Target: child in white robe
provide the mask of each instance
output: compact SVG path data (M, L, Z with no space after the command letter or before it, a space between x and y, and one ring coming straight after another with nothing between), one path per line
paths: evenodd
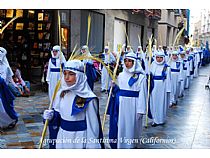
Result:
M13 128L16 124L18 120L18 115L15 110L13 102L15 98L11 91L9 89L8 84L12 82L15 84L12 78L13 74L14 75L10 67L6 57L7 51L2 47L0 47L0 128Z
M53 103L54 110L45 110L43 115L44 119L49 119L51 125L55 124L54 125L59 128L57 135L56 142L56 148L68 148L70 149L77 148L81 149L86 148L103 148L103 144L101 144L102 139L103 135L102 134L100 121L99 114L99 109L98 100L96 96L92 91L89 86L87 82L87 78L84 72L84 65L81 61L77 60L71 60L66 63L64 69L64 75L61 81L61 88L58 92L54 104Z
M179 60L178 55L179 53L177 51L173 51L171 54L172 55L171 60L169 60L168 64L171 68L171 85L170 102L170 107L176 106L178 101L178 97L180 90L181 82L183 79L183 66L181 61Z
M123 72L121 72L117 78L117 85L114 86L112 97L109 106L108 112L110 116L110 127L109 136L110 140L117 140L116 143L110 143L112 148L138 148L139 142L142 132L142 126L143 116L146 112L146 98L147 94L146 77L145 73L142 68L139 62L136 61L136 54L132 52L125 55L124 63Z
M163 51L158 51L156 54L156 55L155 59L151 65L150 72L152 74L152 78L154 82L154 87L150 95L150 108L152 116L153 122L152 126L154 127L158 125L163 125L166 121L166 115L169 104L170 99L171 85L171 72L170 68L166 63L165 59L165 55Z
M101 73L101 92L107 91L110 87L110 84L111 78L106 68L103 66ZM107 45L104 50L104 54L103 52L104 58L104 63L108 66L109 63L109 67L114 67L114 65L116 61L114 56L111 52L107 52L109 51L109 47Z
M49 60L49 64L47 72L46 80L48 84L48 88L49 100L51 101L55 88L57 83L60 78L60 72L62 67L63 69L63 66L66 62L66 60L64 56L61 51L60 46L56 45L57 46L54 46L52 51L51 52L52 56Z

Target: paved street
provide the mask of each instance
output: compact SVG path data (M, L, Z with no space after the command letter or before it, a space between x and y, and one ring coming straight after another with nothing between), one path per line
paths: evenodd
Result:
M167 123L163 126L151 127L151 120L149 120L148 128L144 128L143 132L142 143L141 148L164 148L164 149L168 148L185 149L210 148L210 124L209 126L210 119L209 115L210 111L210 91L204 88L208 78L208 74L210 74L210 66L201 67L199 77L193 79L190 89L185 91L185 95L184 98L180 99L176 108L171 108L168 110ZM35 91L35 95L28 98L23 97L16 98L15 103L15 108L19 114L19 120L15 128L5 131L1 131L0 136L0 148L10 148L14 149L25 148L37 148L43 127L42 116L44 109L48 108L48 98L47 93L39 91ZM100 99L100 109L101 119L102 119L105 108L107 98L105 93L101 94L100 92L100 86L98 82L95 87L96 93ZM108 129L108 123L106 123L105 128L104 135L107 139ZM49 147L46 144L44 147L45 148ZM105 147L109 148L108 143ZM106 121L108 122L108 116Z

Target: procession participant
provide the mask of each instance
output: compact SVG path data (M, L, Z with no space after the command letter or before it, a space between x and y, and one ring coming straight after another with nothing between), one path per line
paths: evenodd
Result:
M190 64L190 79L192 80L194 76L195 62L194 54L192 46L189 51L188 60Z
M177 51L173 51L171 55L172 55L171 59L168 63L168 64L171 68L171 85L170 102L170 107L176 106L177 105L178 97L180 90L181 81L183 80L183 66L181 62L178 57L178 53Z
M186 49L186 51L184 59L185 63L185 67L187 68L186 74L186 78L185 87L184 88L188 89L190 85L190 79L191 81L190 76L191 62L190 63L189 56L190 50L188 49Z
M180 91L179 96L180 98L184 96L184 91L185 87L189 86L187 85L189 81L188 82L190 74L189 67L189 63L186 57L184 49L183 51L182 51L178 54L180 54L180 60L182 61L183 69L183 80L181 82Z
M21 72L18 67L18 64L14 63L13 62L11 67L12 67L13 74L14 72L13 81L14 81L16 86L15 86L11 83L8 85L13 94L18 97L21 96L26 96L26 97L30 96L30 83L29 81L25 81L22 79Z
M18 120L18 116L15 110L14 111L14 106L13 102L15 98L14 96L9 89L8 84L12 79L13 73L10 67L6 57L7 51L2 47L0 47L0 128L13 128L16 124Z
M107 69L104 67L102 68L101 77L101 92L105 92L106 91L110 88L110 84L111 78L109 74L108 73ZM104 49L103 55L104 57L104 62L106 65L107 67L108 65L113 68L110 69L113 69L114 65L116 61L116 60L112 53L110 51L109 53L109 48L107 45Z
M129 143L129 140L139 140L142 133L142 126L143 116L146 112L146 97L147 95L146 76L140 64L136 60L136 54L132 52L125 55L124 63L123 72L121 72L117 78L117 82L113 85L113 91L109 105L108 113L110 116L110 121L109 136L110 140L118 140L110 144L112 148L134 148L139 146L139 142L133 143Z
M145 53L143 51L141 46L138 46L136 53L137 57L137 61L140 62L141 67L142 65L143 70L147 69L145 67Z
M150 73L152 74L152 78L154 81L154 86L152 91L150 95L150 108L152 116L153 121L152 126L154 127L159 125L163 125L166 121L166 113L169 106L170 99L171 85L171 72L170 68L166 63L165 59L165 55L163 51L158 51L156 54L156 55L155 59L151 65Z
M90 86L91 90L95 89L94 88L94 83L97 77L96 71L94 66L93 63L92 59L86 59L84 60L83 61L84 65L85 63L85 73L87 77L87 81L89 86ZM87 45L86 45L82 46L82 47L81 51L83 55L91 56L91 54Z
M201 60L200 59L200 55L197 48L194 48L194 73L193 77L196 77L194 78L198 77L199 69L199 64Z
M66 60L62 52L61 53L61 49L60 46L56 45L53 48L53 50L51 52L52 57L49 59L49 63L47 73L46 80L48 84L48 91L49 99L51 102L53 94L57 83L60 79L60 74L63 67L66 62Z
M61 87L56 96L55 101L53 104L54 110L45 110L42 118L50 120L49 125L57 127L58 131L56 139L56 148L67 148L69 149L78 148L82 149L87 148L105 148L101 142L103 137L100 120L99 113L99 104L98 99L95 94L91 90L87 82L87 78L84 72L84 65L81 61L77 60L70 60L66 62L64 69L63 76L61 80Z

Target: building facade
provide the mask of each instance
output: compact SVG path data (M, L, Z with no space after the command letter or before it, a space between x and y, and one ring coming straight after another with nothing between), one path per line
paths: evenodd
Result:
M0 11L0 27L4 26L14 17L18 15L19 17L6 28L3 34L0 35L0 45L6 48L8 52L7 57L10 62L18 62L21 66L22 73L25 79L32 81L36 78L39 83L42 75L43 64L50 59L52 46L57 44L61 41L62 50L67 59L70 55L70 53L77 44L77 50L83 45L89 44L88 45L92 53L99 53L103 51L105 45L109 45L110 51L117 51L123 45L131 45L135 52L139 44L145 48L149 38L152 34L157 40L158 32L158 20L160 20L161 10L143 10L139 9L133 10L132 9L128 10L42 10L12 9L4 9ZM89 14L91 18L89 37L87 40L88 20ZM60 17L61 27L59 34L59 17Z
M205 45L207 41L210 42L210 9L203 9L201 10L200 19L200 29L199 27L197 32L194 32L195 34L198 33L199 37L200 44Z
M185 22L186 24L185 32L179 42L179 44L183 44L184 42L184 35L188 35L189 29L189 10L185 9L179 10L181 9L162 9L161 12L161 18L158 24L158 45L167 46L171 46L174 44L175 38L178 32L184 25Z

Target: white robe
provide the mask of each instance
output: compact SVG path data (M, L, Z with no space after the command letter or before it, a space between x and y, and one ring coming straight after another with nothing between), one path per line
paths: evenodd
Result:
M125 71L124 71L119 74L118 78L118 82L119 88L124 90L139 91L139 97L128 97L120 96L119 99L119 107L118 128L118 141L117 148L135 148L137 144L133 143L129 144L127 140L129 141L135 139L139 139L139 137L142 133L142 118L141 116L138 120L137 117L137 113L141 114L145 114L146 112L146 99L147 93L146 88L147 90L146 83L146 79L145 75L140 74L139 78L131 87L127 84L132 74Z
M0 128L4 128L9 127L7 126L13 123L17 121L13 119L12 119L5 110L2 102L2 100L0 97Z
M171 71L171 87L170 100L170 104L176 104L178 99L178 97L180 90L180 86L181 82L183 79L183 66L181 62L179 60L175 61L171 60L168 64L171 68L172 69L178 69L181 71L177 72L172 72L172 70ZM176 67L176 62L180 62L180 64L179 68Z
M198 52L197 51L194 55L195 59L194 62L195 66L194 64L195 69L194 72L194 76L195 78L198 77L199 70L198 69L200 60L200 56Z
M64 65L66 61L64 57L62 59L64 60L60 61L60 58L57 58L56 61L56 67L53 63L52 65L51 59L49 59L49 63L47 72L46 81L47 81L49 85L48 88L49 86L48 91L49 99L51 102L53 94L57 83L58 81L59 79L60 81L60 72L52 72L50 71L51 67L53 69L58 68L56 69L60 69L60 64L64 63Z
M170 67L167 67L166 74L166 79L164 80L154 80L154 87L151 93L150 98L151 111L154 123L159 124L165 123L166 119L166 115L170 97L171 87L171 74ZM164 66L164 64L159 65L154 61L151 66L151 70L150 70L153 76L161 76Z
M97 115L98 108L96 99L94 99L90 101L88 107L83 111L75 115L71 116L72 109L72 105L75 97L74 93L70 91L63 97L65 98L58 99L59 96L56 96L55 105L55 110L59 112L61 116L62 119L69 121L73 121L86 120L87 125L87 129L83 131L67 131L63 129L60 126L57 137L56 148L61 149L70 149L97 148L101 148L101 146L98 139L96 138L99 138L99 124L98 120Z
M101 76L101 89L104 90L108 90L110 88L110 84L111 78L109 74L108 73L107 69L103 66ZM104 63L107 64L114 63L116 61L115 58L111 52L110 54L110 58L109 60L109 55L105 53L104 54L104 58L105 56Z

